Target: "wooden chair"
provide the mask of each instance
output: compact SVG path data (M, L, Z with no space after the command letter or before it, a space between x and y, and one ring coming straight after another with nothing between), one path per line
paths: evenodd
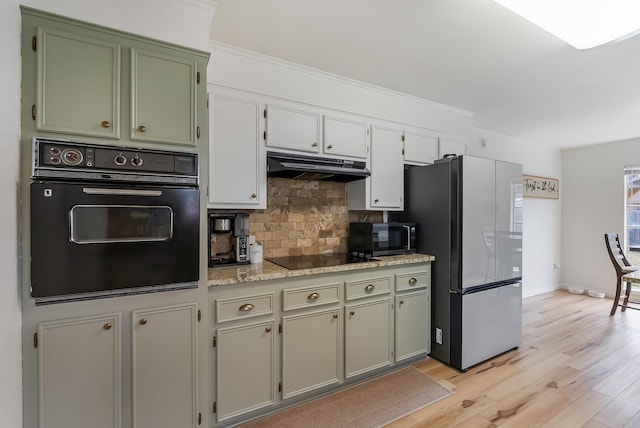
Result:
M622 289L622 276L628 273L640 270L640 266L631 265L624 253L621 246L618 234L614 233L610 234L606 233L604 237L608 253L616 272L617 277L616 292L610 316L614 315L618 306L622 307L621 311L625 311L627 307L628 303L639 303L637 302L629 302L629 299L631 291L631 283L625 281L625 293L621 297ZM619 302L620 298L624 299L621 306Z

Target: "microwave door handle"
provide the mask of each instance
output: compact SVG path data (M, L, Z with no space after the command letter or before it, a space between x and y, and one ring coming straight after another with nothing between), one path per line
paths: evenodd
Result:
M402 226L406 229L407 235L406 248L409 252L411 249L411 227L406 225Z

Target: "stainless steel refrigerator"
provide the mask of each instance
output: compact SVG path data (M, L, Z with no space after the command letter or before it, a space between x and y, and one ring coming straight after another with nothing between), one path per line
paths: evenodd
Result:
M522 325L522 166L517 164L467 156L461 156L438 160L432 165L408 168L405 172L405 212L389 213L390 220L417 222L416 245L418 252L435 255L436 259L432 264L432 310L431 355L461 371L520 345Z

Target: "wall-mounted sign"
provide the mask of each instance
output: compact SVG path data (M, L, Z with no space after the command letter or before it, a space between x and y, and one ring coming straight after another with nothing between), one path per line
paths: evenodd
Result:
M559 183L558 179L543 177L528 175L524 174L523 177L523 183L524 197L530 197L554 199L559 199Z

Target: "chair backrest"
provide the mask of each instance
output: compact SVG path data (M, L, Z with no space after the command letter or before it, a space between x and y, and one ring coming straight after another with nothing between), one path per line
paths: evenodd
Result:
M621 247L619 237L617 233L608 234L606 233L604 237L608 253L611 260L617 273L621 274L623 268L631 265L631 264L626 257Z

